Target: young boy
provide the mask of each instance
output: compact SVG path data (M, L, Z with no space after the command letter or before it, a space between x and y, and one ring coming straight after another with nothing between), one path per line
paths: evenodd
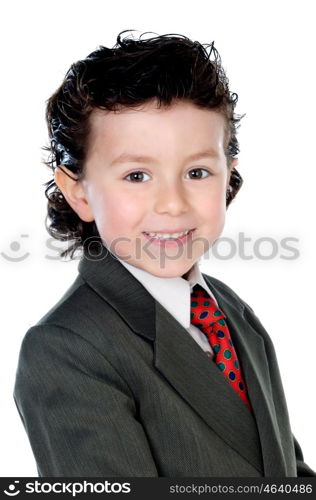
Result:
M56 238L75 242L61 256L83 249L76 280L56 305L27 332L22 344L14 394L15 400L30 441L40 476L70 476L260 477L315 476L314 472L304 463L300 447L292 433L284 394L272 341L250 307L221 281L200 272L198 261L223 231L226 210L241 185L241 178L236 170L238 149L236 131L239 118L234 112L238 96L230 92L218 53L213 44L204 46L180 35L164 35L149 39L120 38L113 49L101 47L86 58L72 65L59 89L48 101L47 112L52 156L48 164L54 171L54 179L47 183L49 233Z

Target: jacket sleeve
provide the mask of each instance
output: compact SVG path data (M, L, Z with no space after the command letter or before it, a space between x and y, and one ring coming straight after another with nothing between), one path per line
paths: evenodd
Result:
M302 451L300 446L294 435L293 436L296 457L297 471L297 476L300 477L315 477L316 473L304 462L304 459Z
M284 422L289 420L288 412L282 384L281 376L273 343L270 337L251 307L246 302L242 301L245 307L245 309L248 318L258 332L259 331L264 341L269 365L270 376L272 382L272 389L275 393L274 402L276 409L277 417L280 417L280 428L284 427ZM289 435L292 437L295 454L297 473L297 477L312 476L316 476L316 474L304 461L302 450L292 431L289 428Z
M109 361L89 343L77 334L63 327L45 324L31 327L26 334L21 347L14 391L14 399L30 442L36 460L39 476L47 476L134 477L153 477L158 475L154 460L143 427L137 419L137 408L129 387Z

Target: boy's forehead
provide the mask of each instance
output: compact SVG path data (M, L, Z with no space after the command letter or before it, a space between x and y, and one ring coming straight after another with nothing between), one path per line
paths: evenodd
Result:
M171 105L159 107L157 102L153 100L134 107L121 106L118 110L112 111L95 108L90 115L90 135L89 146L93 149L102 147L121 147L128 143L133 147L137 144L143 149L158 147L159 139L163 140L165 145L180 142L182 147L187 148L191 144L193 149L212 145L216 149L221 149L224 143L225 127L225 120L222 114L215 110L195 106L192 102L184 101L175 101Z
M151 124L161 127L163 132L169 126L172 132L176 129L185 131L187 128L193 135L194 127L199 127L200 131L204 129L206 134L223 135L225 127L225 118L219 111L206 108L200 108L191 102L177 100L169 106L163 105L159 107L156 101L151 101L134 107L120 106L118 110L111 111L98 108L93 109L90 116L90 129L91 135L95 136L101 134L111 135L115 134L120 135L126 131L132 135L136 128L145 129L145 133L150 134L156 131L147 126Z

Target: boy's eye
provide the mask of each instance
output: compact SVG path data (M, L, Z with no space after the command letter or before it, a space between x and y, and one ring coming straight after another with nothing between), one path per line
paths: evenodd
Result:
M213 175L209 171L203 168L195 168L191 170L190 170L189 174L193 173L192 172L196 173L192 176L194 177L189 177L192 179L199 179L207 177L211 175ZM201 172L203 171L208 175L201 176Z
M194 179L201 179L209 176L212 175L209 171L203 168L195 168L191 170L190 170L189 174L193 173L194 171L194 175L189 178ZM144 172L140 171L136 171L127 175L125 178L126 179L132 182L142 182L144 179L143 175L149 175ZM201 175L201 171L202 172L206 173L206 175Z
M124 178L133 182L141 182L143 179L143 175L149 175L144 172L140 171L136 171L129 174ZM128 179L129 178L131 179Z

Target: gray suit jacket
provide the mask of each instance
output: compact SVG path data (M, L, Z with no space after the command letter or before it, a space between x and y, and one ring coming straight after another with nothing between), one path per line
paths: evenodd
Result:
M202 274L226 315L231 334L244 374L253 410L252 414L216 366L182 326L152 297L138 280L104 247L98 258L83 257L78 265L79 275L58 303L34 326L28 330L22 343L14 392L15 401L30 441L40 476L138 477L143 476L185 477L257 477L316 476L304 462L300 447L292 433L278 366L272 342L250 307L227 286L213 277Z

